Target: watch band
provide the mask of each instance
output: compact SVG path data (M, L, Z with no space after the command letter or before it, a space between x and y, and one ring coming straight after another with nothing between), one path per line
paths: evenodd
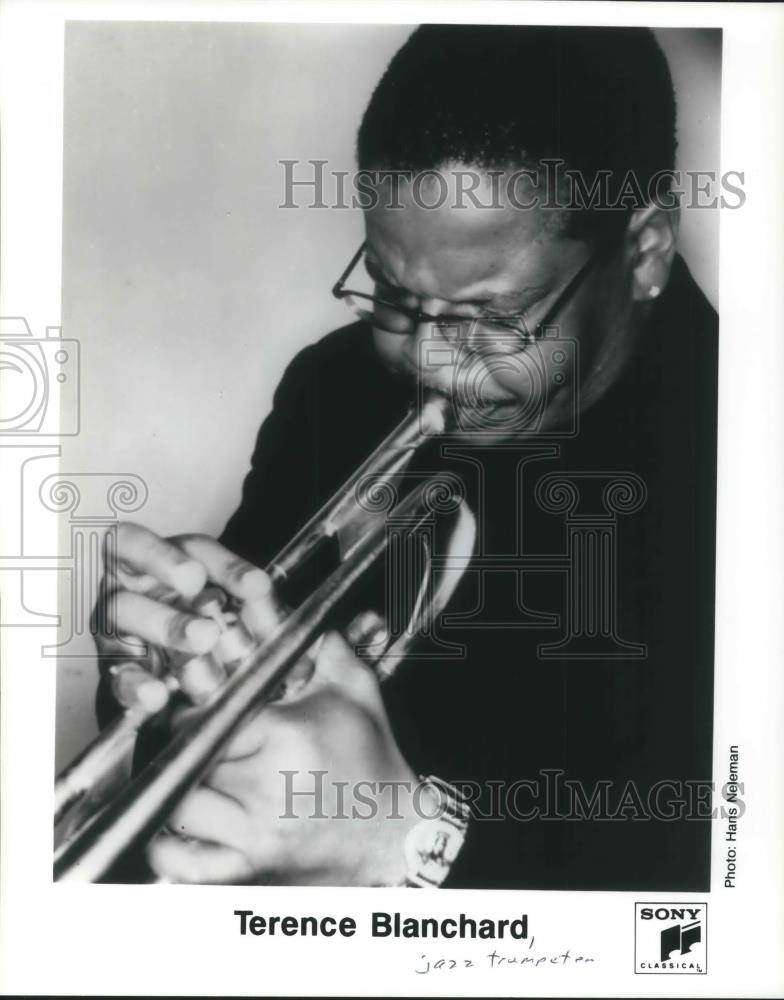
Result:
M438 800L438 812L435 816L422 818L406 837L404 848L407 865L407 872L404 884L408 887L437 887L442 884L464 842L471 813L468 805L455 787L434 776L421 776L421 787L433 792Z

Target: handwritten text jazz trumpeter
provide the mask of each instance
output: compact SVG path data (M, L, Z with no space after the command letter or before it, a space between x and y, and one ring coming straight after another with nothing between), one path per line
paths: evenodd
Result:
M500 969L505 967L509 969L516 967L535 969L541 966L552 966L563 967L568 965L577 966L595 963L593 958L579 954L575 954L568 948L561 952L552 956L537 954L524 954L502 955L495 950L481 958L455 957L438 957L422 954L419 962L413 970L419 975L477 968Z

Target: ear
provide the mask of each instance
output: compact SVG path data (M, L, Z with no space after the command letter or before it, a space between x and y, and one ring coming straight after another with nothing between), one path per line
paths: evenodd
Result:
M632 275L632 292L634 301L649 302L656 298L666 286L675 254L679 222L679 209L663 209L656 206L648 206L633 212L628 224L626 234L626 252Z

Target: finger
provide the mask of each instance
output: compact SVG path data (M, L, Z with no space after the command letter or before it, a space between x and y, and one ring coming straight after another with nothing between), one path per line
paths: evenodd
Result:
M207 655L192 658L173 666L173 671L179 682L181 689L195 705L201 705L205 703L215 690L227 678L225 668L212 656Z
M208 652L215 644L220 633L217 625L211 620L184 612L153 600L145 595L121 591L115 595L114 610L116 617L114 624L116 631L132 634L152 644L196 655Z
M325 634L317 659L315 672L308 684L299 694L299 698L307 698L324 690L331 689L340 693L342 698L351 700L365 709L384 715L378 676L367 662L358 658L339 632L332 631Z
M220 793L241 800L247 796L251 785L255 783L255 776L248 773L247 756L241 758L228 760L223 759L213 766L210 772L204 780L205 787L212 788Z
M134 573L125 569L118 563L115 569L114 578L117 584L125 589L135 592L146 593L159 599L163 599L164 594L180 596L178 591L171 587L161 584L157 577L151 574L143 573Z
M325 632L316 660L316 671L312 682L334 684L352 690L358 685L366 683L368 677L374 677L372 670L355 656L353 651L344 638L336 631Z
M373 647L382 647L387 637L387 624L381 615L373 610L368 610L358 613L343 631L347 643L357 656L359 650L366 648L368 653L372 653ZM367 655L364 651L362 655Z
M134 663L144 670L151 677L167 682L167 678L172 674L171 668L172 656L169 652L158 647L143 643L136 637L119 636L101 643L101 652L99 658L99 669L102 674L109 672L114 668L121 668L128 663Z
M137 593L141 593L157 601L164 602L183 609L191 609L193 599L166 583L162 583L156 576L146 573L132 573L118 564L114 576L107 577L115 589L122 589Z
M129 589L144 589L151 578L187 598L193 598L206 584L206 572L196 559L189 557L176 545L140 525L130 522L121 522L116 528L116 539L109 531L105 537L104 556L107 571L131 585Z
M168 828L178 835L209 841L235 848L239 847L241 835L246 825L246 814L237 801L210 788L200 786L193 790L174 811L167 822Z
M154 840L148 849L148 860L151 867L158 876L182 883L197 884L227 884L249 880L253 874L247 859L238 851L222 845L206 843L196 840L185 841L173 836L161 835Z
M117 701L126 708L139 708L146 714L154 714L164 708L169 698L170 690L164 682L152 676L147 670L135 663L127 663L112 666L109 671L112 677L112 691Z
M285 606L272 591L267 597L247 600L243 603L240 612L240 620L247 630L253 635L260 639L269 637L281 622L285 614Z
M122 660L139 659L146 659L151 653L150 645L137 636L115 631L110 623L117 620L113 602L111 606L104 606L101 616L94 614L91 620L91 625L99 653L103 659L118 658Z
M280 623L285 612L285 607L275 594L269 577L264 571L231 552L215 540L203 535L185 535L175 539L181 548L204 565L211 580L236 599L240 606L240 621L250 633L259 638L269 636Z
M118 589L115 581L104 575L101 580L97 599L90 618L90 628L95 640L98 652L102 657L115 656L130 658L145 656L147 646L137 637L119 633L116 628L116 608Z
M267 740L271 728L274 722L274 708L268 707L260 710L250 719L235 730L219 754L219 761L238 761L258 753Z
M268 575L262 570L228 550L216 540L204 535L182 535L173 539L182 551L202 565L210 579L240 601L251 601L266 598L271 591L271 582Z
M224 758L214 765L204 780L204 787L212 789L222 795L239 802L258 803L260 793L258 771L259 761L250 760L252 755L230 760ZM264 802L268 804L268 818L271 822L281 818L281 814L287 811L285 803L288 777L291 773L298 773L297 762L284 756L280 771L275 767L267 767L265 771L264 792ZM260 849L262 845L254 840L255 846ZM312 804L312 800L305 796L306 800Z
M116 636L118 644L126 652L128 657L134 659L141 659L147 656L149 651L149 645L137 636L123 633Z
M292 701L298 697L307 687L315 675L317 658L324 638L323 634L310 648L289 670L285 677L269 700L275 703Z

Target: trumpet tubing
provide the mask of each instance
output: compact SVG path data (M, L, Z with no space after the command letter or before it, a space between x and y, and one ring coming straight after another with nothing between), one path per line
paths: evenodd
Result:
M233 660L229 676L158 756L102 807L70 829L55 851L55 880L97 881L128 851L156 834L183 796L202 778L233 732L253 712L276 695L292 668L324 630L335 607L384 552L389 537L386 516L359 503L361 493L370 483L375 490L391 488L424 442L446 430L450 404L436 394L425 399L421 410L412 410L324 507L308 522L266 568L275 583L290 579L326 538L338 537L340 553L339 566L293 610L281 609L278 625L261 643L251 638L237 621L221 637L224 656ZM57 780L55 790L55 822L62 821L111 771L151 715L136 707L105 731ZM393 509L395 516L414 524L433 516L426 502L444 483L435 475L418 483ZM457 531L463 552L472 549L475 527L470 513L460 501ZM462 573L447 572L431 596L430 610L444 606ZM215 607L215 597L205 593L197 607L200 612L223 620ZM380 655L402 655L400 639ZM416 615L421 613L425 589L417 600ZM378 636L378 621L371 623Z

